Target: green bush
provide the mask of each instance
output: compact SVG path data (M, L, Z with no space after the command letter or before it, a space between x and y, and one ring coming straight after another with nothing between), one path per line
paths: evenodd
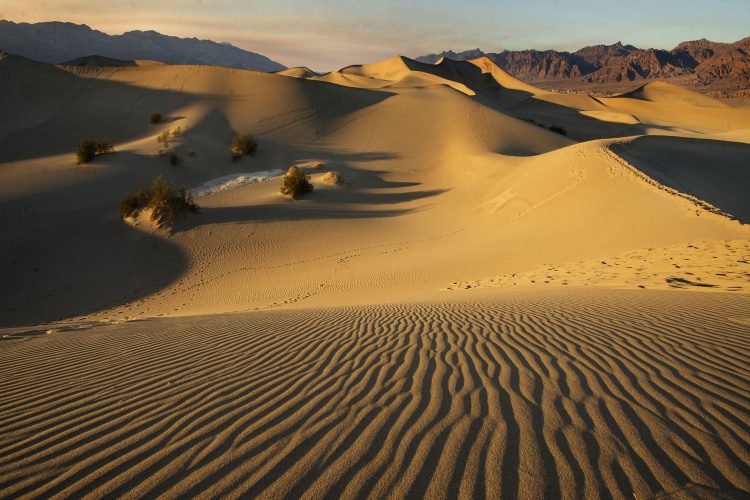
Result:
M255 156L257 149L257 142L253 136L248 134L238 134L233 140L231 146L231 151L233 160L237 160L244 156Z
M78 146L76 153L78 161L78 164L84 164L88 163L98 154L113 153L113 146L105 139L98 140L89 138L81 140Z
M134 214L139 210L146 208L152 209L151 220L157 220L164 218L171 224L175 223L178 217L188 212L196 212L198 207L184 187L178 187L169 183L163 176L156 176L149 188L142 186L136 194L127 194L120 203L120 217L125 218Z
M152 124L157 124L161 122L162 120L162 116L160 113L156 112L152 112L149 116L149 122Z
M298 167L294 166L289 168L283 179L283 184L281 188L281 193L294 199L298 199L306 193L313 191L314 187L309 176L305 175Z

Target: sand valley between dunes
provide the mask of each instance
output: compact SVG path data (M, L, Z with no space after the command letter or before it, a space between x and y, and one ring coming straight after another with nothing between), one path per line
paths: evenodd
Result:
M750 486L750 107L732 106L663 82L653 81L620 96L603 98L547 92L515 79L486 58L423 64L400 56L321 75L298 68L271 74L203 66L152 65L116 68L64 68L6 55L0 63L0 269L0 498L416 498L747 498ZM117 214L121 198L159 175L191 191L200 207L168 228L138 217L125 223ZM281 175L294 165L311 178L316 190L297 201L280 196ZM109 138L116 151L77 166L74 147L83 137ZM258 154L231 161L229 145L237 133L253 134ZM148 124L153 110L163 114L162 123ZM169 145L156 141L168 129Z

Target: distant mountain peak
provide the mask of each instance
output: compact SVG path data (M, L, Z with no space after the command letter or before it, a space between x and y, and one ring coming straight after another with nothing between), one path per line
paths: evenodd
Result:
M641 49L618 41L610 45L603 44L588 46L571 53L552 50L539 50L503 51L485 54L478 49L456 53L450 50L415 58L418 61L433 64L442 57L459 60L469 60L485 55L510 74L525 81L574 80L593 83L610 83L661 78L683 77L692 78L695 85L707 85L720 81L723 87L741 89L750 87L750 37L731 44L714 42L704 39L683 42L670 51L658 49Z
M0 48L10 53L47 63L60 63L87 57L94 53L101 57L116 60L157 60L172 64L196 64L220 66L270 72L285 69L282 65L262 55L241 49L230 44L192 38L183 38L162 34L154 30L134 30L118 35L109 35L85 25L56 21L31 24L0 20Z

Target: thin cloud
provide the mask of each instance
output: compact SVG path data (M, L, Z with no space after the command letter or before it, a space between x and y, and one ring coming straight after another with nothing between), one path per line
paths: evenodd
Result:
M336 69L349 64L374 61L398 54L413 56L449 49L459 50L479 47L486 51L526 48L572 50L594 43L611 43L618 40L638 45L668 48L685 39L706 36L722 42L747 37L748 11L722 20L711 14L702 14L699 23L673 4L674 15L666 26L662 16L653 15L654 20L639 20L637 33L633 31L633 24L607 14L606 2L598 2L596 9L585 0L573 0L563 3L556 0L541 0L532 4L506 1L471 0L461 5L441 0L431 2L384 0L365 2L349 2L342 0L302 0L281 2L268 0L120 0L116 2L84 0L5 0L1 15L10 20L34 22L55 20L81 23L111 34L117 34L134 29L153 30L170 35L202 38L231 43L244 49L264 54L288 66L303 65L322 70ZM668 0L651 6L660 11L670 8Z

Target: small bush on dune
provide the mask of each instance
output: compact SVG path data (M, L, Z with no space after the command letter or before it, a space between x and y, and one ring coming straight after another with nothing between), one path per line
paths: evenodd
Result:
M128 217L133 216L139 208L139 199L137 195L131 194L127 194L123 199L120 204L120 217L124 219Z
M159 220L165 217L169 224L174 224L178 217L188 212L196 212L198 207L184 187L178 187L169 183L163 176L156 176L149 188L142 186L136 194L127 194L120 203L120 216L124 218L135 215L141 209L148 208L152 209L151 220Z
M177 217L187 212L193 212L197 210L197 206L193 201L192 197L188 195L184 186L179 188L174 185L168 183L163 176L158 176L153 180L150 192L150 198L147 206L153 210L152 215L152 220L157 220L166 215L168 221L172 224L176 221Z
M179 158L176 153L172 153L171 155L170 153L170 164L173 166L175 166L179 164Z
M161 122L162 120L162 116L160 113L156 112L152 112L149 116L149 120L151 124L157 124Z
M171 130L167 129L163 131L158 135L157 136L157 142L164 145L164 147L169 148L169 143L170 131Z
M78 161L78 164L84 164L89 162L97 155L111 153L114 151L113 147L109 141L105 139L98 140L94 139L83 139L79 144L76 153Z
M257 149L257 142L253 136L248 134L238 134L233 140L231 146L232 159L237 160L244 156L255 156Z
M313 191L314 187L309 176L300 171L298 167L292 165L288 170L284 177L281 189L281 193L294 199L298 199L306 193Z

